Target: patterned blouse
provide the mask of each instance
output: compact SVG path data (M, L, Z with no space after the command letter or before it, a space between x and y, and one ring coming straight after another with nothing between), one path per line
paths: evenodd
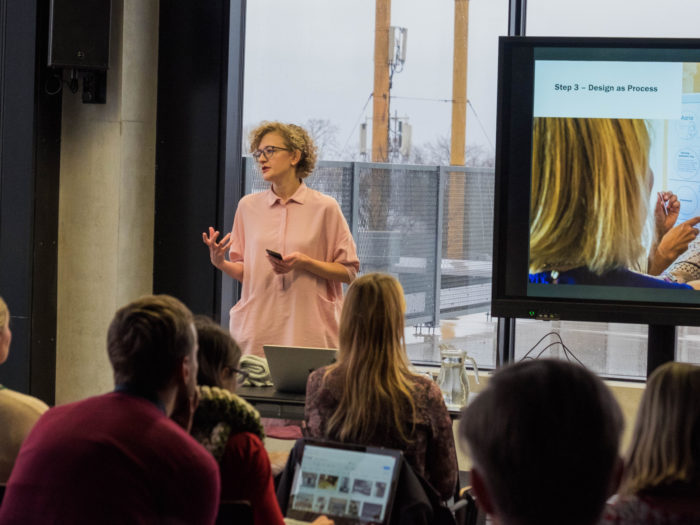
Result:
M380 446L403 450L406 459L416 472L425 478L439 493L444 500L453 496L457 486L458 468L451 420L439 388L436 383L422 376L415 376L415 397L417 421L416 430L413 441L407 445L401 439L399 434L390 423L392 418L386 417L387 426L376 428L372 439L365 445ZM323 367L313 372L308 378L305 409L306 433L308 437L324 439L336 439L326 435L326 424L339 405L340 394L343 387L340 379L337 374L331 374L322 386L322 380L327 367Z
M607 505L600 525L700 525L700 501L698 501L698 508L691 514L672 512L646 498L637 496L624 496L617 499L614 503Z

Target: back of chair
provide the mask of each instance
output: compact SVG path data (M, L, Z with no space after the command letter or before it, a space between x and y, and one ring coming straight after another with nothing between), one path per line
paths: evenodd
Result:
M458 525L477 525L480 516L478 508L475 501L470 492L470 487L466 487L460 491L459 498L452 507ZM485 515L481 515L481 523L484 523Z
M216 521L216 525L253 525L254 521L252 505L246 500L233 500L231 501L222 501L219 506L219 510Z

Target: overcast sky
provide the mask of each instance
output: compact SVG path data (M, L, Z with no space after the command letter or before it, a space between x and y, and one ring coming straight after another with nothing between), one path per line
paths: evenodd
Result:
M249 0L247 13L244 124L251 125L265 119L302 123L312 118L329 120L338 127L338 145L349 150L358 149L359 124L372 115L372 102L367 100L372 91L375 0ZM419 144L434 140L436 136L449 134L451 111L448 101L452 95L452 50L454 0L392 0L391 25L408 28L407 56L404 70L394 76L390 114L408 118L413 127L413 143ZM528 0L527 35L576 36L700 37L700 2L696 0L588 0L584 2L569 0ZM496 121L497 36L507 34L508 0L471 0L469 14L468 97L472 107L467 114L467 143L491 147L495 143Z

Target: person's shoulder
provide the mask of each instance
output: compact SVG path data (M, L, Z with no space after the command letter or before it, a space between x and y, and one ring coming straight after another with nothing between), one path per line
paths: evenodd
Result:
M690 510L684 509L671 508L664 502L637 495L628 495L615 498L612 503L607 504L600 525L629 525L643 523L649 525L687 525L700 523L700 514L694 509Z
M263 442L256 434L246 431L242 431L240 432L232 433L229 437L227 444L227 449L238 451L240 455L252 459L256 459L262 457L267 458L267 454Z
M430 416L444 415L447 411L441 390L437 383L430 378L417 374L413 376L415 388L414 390L415 400L419 408L425 409Z
M270 190L265 190L265 191L247 194L241 197L241 198L238 202L238 209L252 207L256 207L266 202L269 197Z
M338 202L334 197L311 188L307 187L307 199L311 202L313 202L317 205L321 206L325 208L334 209L340 209L340 206Z
M330 368L332 366L330 365L326 365L316 369L311 372L309 377L318 377L322 378Z
M0 403L1 403L11 406L14 410L21 411L29 416L30 415L38 417L49 409L48 405L39 399L10 389L2 389L0 392Z
M436 395L441 397L441 392L439 387L436 382L424 375L420 374L413 374L412 379L418 390L418 391L423 392L427 395L436 396Z
M153 442L159 449L161 454L168 456L176 456L178 460L178 469L192 473L197 472L203 477L218 476L218 465L214 456L183 429L168 417L164 417L159 419L155 425L159 428L154 430L151 437Z
M323 366L311 372L308 378L307 383L307 395L310 388L314 390L319 388L323 382L323 380L327 373L330 369L330 366Z
M80 400L51 407L45 411L41 419L42 421L47 420L58 420L72 417L77 414L81 414L90 412L101 413L105 413L105 403L109 403L110 393L90 397Z
M624 525L641 522L638 520L645 520L649 518L650 510L641 499L635 496L626 496L622 497L617 497L615 501L606 505L601 521L601 525L611 525L613 524Z

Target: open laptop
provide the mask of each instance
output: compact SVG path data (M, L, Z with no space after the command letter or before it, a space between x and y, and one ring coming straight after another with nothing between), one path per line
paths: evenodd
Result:
M301 460L295 471L285 521L287 525L309 523L321 515L326 515L338 525L388 525L396 490L401 463L401 451L376 447L318 441L306 439L303 447Z
M306 385L309 374L313 371L324 366L332 364L336 361L337 349L303 347L272 345L263 345L264 352L269 366L271 378L276 391L303 394L306 390Z

